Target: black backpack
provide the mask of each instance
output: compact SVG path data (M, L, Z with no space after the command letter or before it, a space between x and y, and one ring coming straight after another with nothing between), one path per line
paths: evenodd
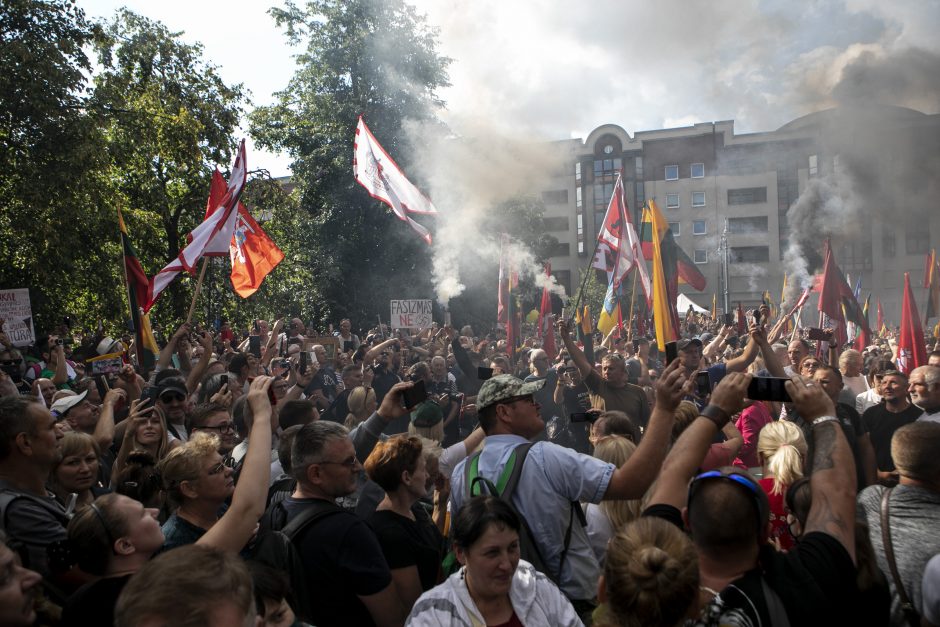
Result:
M520 549L521 557L532 564L535 569L549 577L556 585L560 584L560 577L570 544L572 530L576 514L581 525L587 525L579 501L570 502L569 519L557 573L548 569L535 541L529 524L512 502L512 497L518 486L524 462L533 443L528 442L515 447L495 484L478 474L480 451L468 459L464 469L467 499L484 494L483 490L507 503L519 517L523 530L520 536Z
M312 622L313 603L304 573L304 567L296 544L303 532L316 522L344 510L333 503L323 500L315 500L287 523L288 514L281 501L267 510L260 521L260 528L256 541L249 547L250 559L271 567L288 575L295 603L294 608L298 618L305 622Z

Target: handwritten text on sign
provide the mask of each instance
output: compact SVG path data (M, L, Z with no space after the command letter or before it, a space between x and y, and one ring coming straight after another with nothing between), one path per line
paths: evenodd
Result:
M401 328L427 328L431 326L433 317L431 300L392 300L390 312L391 327L394 329Z
M0 319L4 320L3 329L11 343L16 346L27 346L35 342L31 308L28 288L0 290Z

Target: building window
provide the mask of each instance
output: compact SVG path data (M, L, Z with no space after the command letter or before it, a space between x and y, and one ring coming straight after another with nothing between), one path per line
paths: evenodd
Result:
M691 178L704 178L704 163L692 163L691 166Z
M645 204L646 199L645 194L645 185L643 181L638 180L635 184L636 190L636 206L641 207Z
M896 235L893 230L885 229L882 233L882 243L883 253L885 257L892 258L896 256Z
M765 216L760 216L756 217L728 218L728 232L737 234L760 233L766 233L768 230L768 218Z
M729 261L732 263L748 263L769 262L769 247L765 246L747 246L745 247L732 247L729 251Z
M706 235L706 220L693 220L693 235Z
M542 217L543 227L545 231L553 232L568 231L569 225L568 217Z
M922 220L915 219L908 223L905 234L905 247L907 255L920 254L924 254L928 252L930 245L930 236L929 229L925 227L929 224L929 219L925 215Z
M703 264L707 263L707 250L703 249L694 249L694 263L699 264Z
M642 156L636 156L635 159L635 174L637 179L639 180L643 178L644 171L643 168L643 160Z
M553 257L565 257L569 256L570 252L570 245L567 243L557 243L552 246L548 251L548 256Z
M594 161L594 177L615 176L622 166L621 158L608 159L599 159Z
M810 155L808 160L809 170L809 176L813 177L818 175L818 155Z
M728 189L727 194L727 201L729 205L737 205L763 203L767 201L767 187L755 187L753 188Z
M610 202L614 188L614 182L609 183L594 183L594 205L595 211L605 211Z
M571 294L571 271L567 270L559 270L557 271L553 271L552 273L556 280L558 284L565 288L566 293Z
M674 236L678 236L681 234L680 231L680 222L668 222L668 224Z
M665 180L670 181L674 180L678 180L679 176L679 170L678 165L666 165L665 168Z
M679 197L679 193L667 193L667 208L677 208L680 206Z
M562 190L555 190L543 191L541 195L543 202L547 204L561 204L568 205L568 190L564 189Z
M698 192L692 191L692 207L700 207L705 206L705 192L703 191Z
M578 186L576 189L576 207L580 208L583 206L582 203L582 187Z
M576 182L580 182L581 180L581 162L579 161L575 163L575 172Z

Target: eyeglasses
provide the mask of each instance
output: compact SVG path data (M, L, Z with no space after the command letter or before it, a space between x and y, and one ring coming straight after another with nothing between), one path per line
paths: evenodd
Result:
M234 422L227 422L219 425L213 426L201 426L196 429L203 430L207 430L216 431L220 433L235 433L235 426Z
M233 458L227 457L211 468L208 472L209 475L216 475L224 471L225 468L234 468L236 464L235 460Z
M511 397L505 400L499 402L499 404L513 404L519 402L527 402L532 404L536 403L532 394L527 395Z
M756 509L758 534L762 536L764 523L769 517L769 503L761 486L745 475L732 470L711 470L697 475L690 484L687 503L687 507L691 509L693 497L702 481L708 479L722 479L729 480L745 488L748 494L754 501Z
M160 400L164 402L181 402L185 400L185 396L178 394L164 394L159 397Z
M354 456L352 456L342 461L321 461L315 463L322 464L326 464L339 465L344 466L350 469L355 469L359 464L359 460Z

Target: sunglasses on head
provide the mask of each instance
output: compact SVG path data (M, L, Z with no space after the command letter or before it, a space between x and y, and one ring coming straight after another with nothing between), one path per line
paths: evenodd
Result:
M757 519L757 528L759 537L763 537L765 523L769 518L769 502L761 486L748 476L738 471L731 469L718 469L704 472L696 476L689 485L687 508L691 511L693 499L703 481L714 479L723 479L743 488L747 494L755 503Z

